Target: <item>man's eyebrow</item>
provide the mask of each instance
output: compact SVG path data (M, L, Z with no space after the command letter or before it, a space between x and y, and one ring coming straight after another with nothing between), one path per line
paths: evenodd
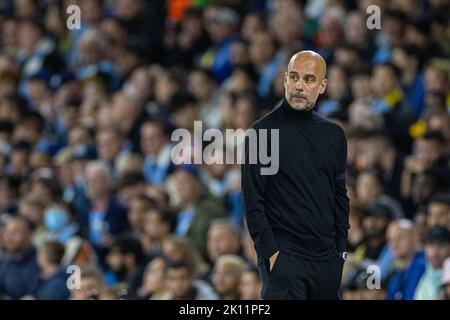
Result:
M292 75L298 75L298 72L294 71L290 71L289 74Z
M315 80L316 76L313 74L305 74L305 77L314 78Z

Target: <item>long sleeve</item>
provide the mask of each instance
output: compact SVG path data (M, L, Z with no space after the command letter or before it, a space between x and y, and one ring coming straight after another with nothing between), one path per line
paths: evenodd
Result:
M241 172L242 176L241 180L245 214L246 219L249 232L253 240L257 254L264 259L270 258L278 249L278 244L275 238L267 217L264 202L264 192L268 176L260 174L261 165L258 160L256 164L250 163L249 150L249 139L251 144L252 142L247 134L244 143L244 162L241 166Z
M336 237L335 241L337 250L341 252L346 251L347 245L347 239L348 229L350 228L349 221L349 199L347 195L346 182L345 178L347 158L347 141L344 133L342 131L342 135L340 143L339 156L335 181L335 219Z

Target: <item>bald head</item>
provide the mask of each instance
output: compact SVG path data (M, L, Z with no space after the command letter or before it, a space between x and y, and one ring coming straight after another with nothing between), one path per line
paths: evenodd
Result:
M284 83L285 89L285 97L291 107L297 110L309 111L313 108L319 95L325 92L327 81L325 77L326 75L326 62L317 52L307 50L309 51L301 51L293 55L288 65L288 69L285 75L285 79Z
M307 50L298 52L291 57L288 67L288 71L293 68L295 64L302 63L308 63L313 65L317 70L318 75L320 80L325 79L327 66L325 61L322 56L314 51L310 50Z

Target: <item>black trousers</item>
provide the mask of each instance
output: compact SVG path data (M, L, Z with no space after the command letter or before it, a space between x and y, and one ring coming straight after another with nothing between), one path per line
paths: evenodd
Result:
M312 261L280 251L272 270L273 271L269 271L269 260L258 258L258 266L263 285L261 295L263 299L268 300L340 300L339 293L344 262L337 254L328 260L324 261Z

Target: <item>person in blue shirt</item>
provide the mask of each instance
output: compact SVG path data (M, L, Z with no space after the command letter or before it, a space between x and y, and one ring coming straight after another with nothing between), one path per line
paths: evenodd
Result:
M87 234L89 240L96 252L102 265L106 252L107 247L111 245L113 241L113 237L127 231L129 226L127 216L127 211L113 191L113 183L111 173L107 164L102 161L93 161L87 164L85 176L86 182L86 194L90 202L90 210L82 218L82 228Z
M63 245L56 241L47 241L39 248L37 257L38 263L42 271L40 277L40 282L34 294L34 297L39 300L65 300L69 298L70 292L67 284L68 274L65 269L61 264L65 249Z
M34 292L38 284L39 278L39 267L36 258L36 251L32 246L31 242L32 232L32 226L24 217L12 217L7 223L3 231L3 246L4 254L0 259L0 299L19 299Z
M418 283L425 271L426 261L424 252L419 249L419 244L418 237L415 226L410 220L404 219L400 219L391 223L387 232L388 241L396 261L397 268L392 275L388 284L388 289L387 300L412 300Z

